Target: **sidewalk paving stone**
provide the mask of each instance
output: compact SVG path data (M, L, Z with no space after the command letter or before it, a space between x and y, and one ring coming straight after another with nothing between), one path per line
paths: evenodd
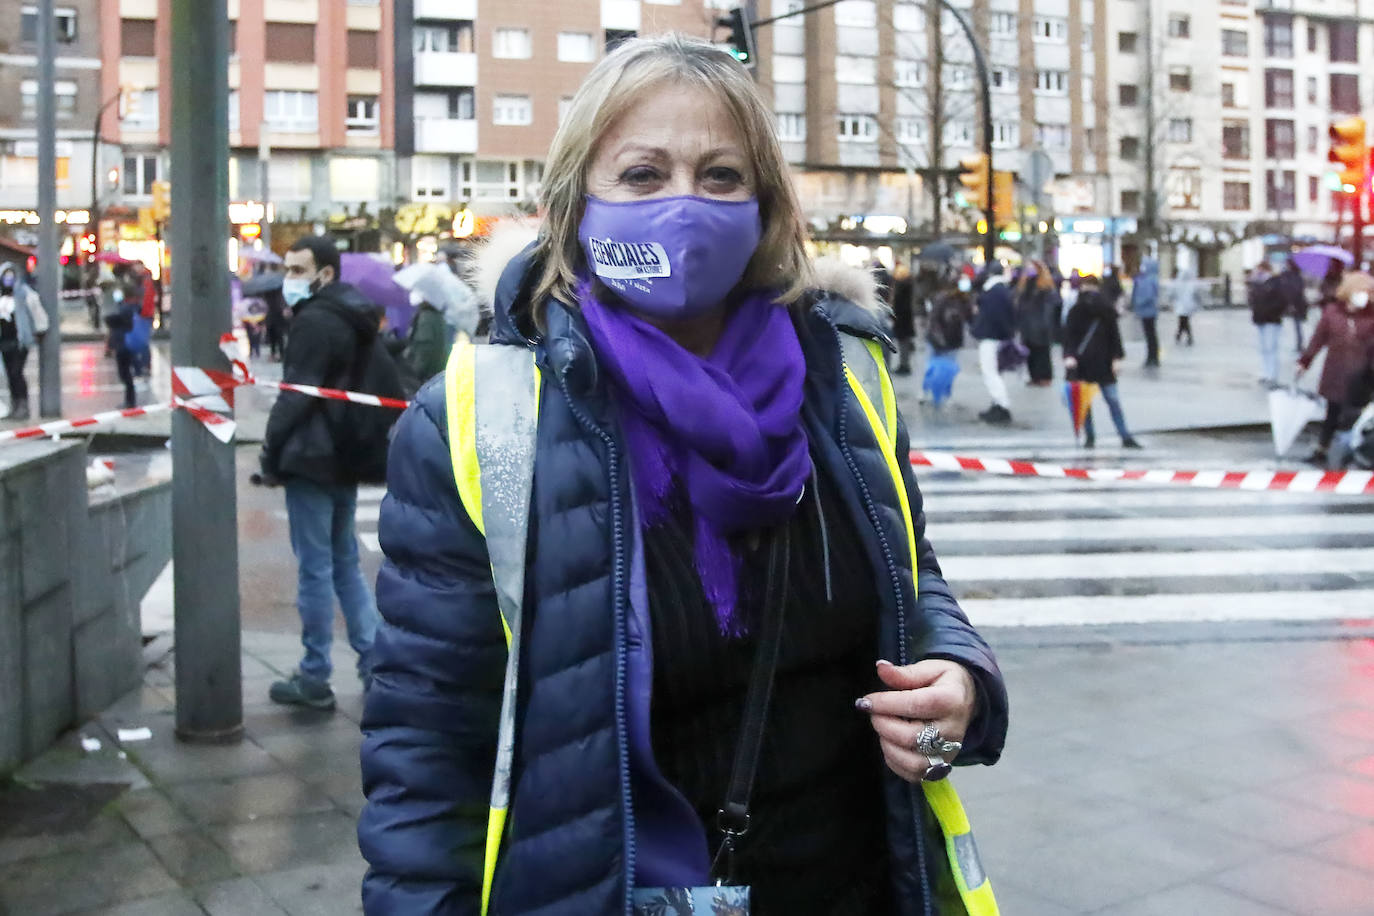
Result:
M282 773L265 774L175 785L169 788L168 793L174 803L198 824L238 824L276 816L283 811L306 813L327 811L334 805L323 792L294 776Z
M287 912L275 902L265 890L250 878L241 877L195 889L195 898L209 916L282 916Z
M1368 873L1325 863L1316 859L1294 853L1278 853L1237 867L1216 876L1215 882L1238 893L1308 916L1369 916L1374 898L1374 877Z
M82 850L12 864L0 869L0 902L12 912L24 916L46 916L73 912L111 903L118 903L177 889L177 883L147 846L133 838L128 842L101 847L98 851Z
M1201 883L1188 883L1126 903L1094 911L1101 916L1182 916L1188 914L1211 916L1293 916L1292 911L1279 909L1210 885Z

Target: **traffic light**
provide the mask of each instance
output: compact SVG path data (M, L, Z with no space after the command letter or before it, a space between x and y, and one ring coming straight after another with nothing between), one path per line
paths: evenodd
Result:
M1015 222L1014 179L1014 173L1007 171L995 171L993 185L993 208L995 225L1000 226Z
M166 181L153 181L152 186L152 208L154 220L160 223L169 221L170 215L170 183Z
M1344 191L1351 193L1366 187L1369 171L1370 150L1367 138L1365 118L1353 117L1329 126L1331 145L1328 159L1341 168L1339 179Z
M745 8L735 8L726 16L719 19L716 24L729 29L730 35L728 40L729 52L746 67L753 68L756 62L755 44L752 26Z
M961 185L966 189L966 198L973 207L984 211L988 210L989 159L986 154L980 153L961 158L959 162L960 172L958 177Z

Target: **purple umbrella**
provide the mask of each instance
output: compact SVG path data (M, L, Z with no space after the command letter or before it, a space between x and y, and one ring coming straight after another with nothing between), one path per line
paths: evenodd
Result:
M1303 273L1319 279L1325 276L1332 261L1339 261L1349 268L1353 263L1353 255L1345 249L1334 245L1314 245L1299 250L1291 255L1291 259Z
M389 329L403 335L407 330L415 309L410 302L409 292L394 282L394 267L390 261L371 254L351 252L341 254L340 279L358 288L360 292L374 304L385 311Z

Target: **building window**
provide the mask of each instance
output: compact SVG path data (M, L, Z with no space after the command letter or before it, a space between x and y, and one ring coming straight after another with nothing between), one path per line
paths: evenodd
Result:
M1176 143L1191 143L1193 139L1193 122L1191 118L1170 118L1168 124L1168 141Z
M783 142L804 142L806 138L806 115L799 113L777 113L776 118L778 139Z
M412 176L413 198L418 201L449 200L451 179L449 160L445 157L425 156L415 156L412 160Z
M1062 95L1067 93L1068 75L1065 71L1057 70L1038 70L1036 76L1036 90L1046 94Z
M1242 181L1224 181L1223 186L1223 206L1225 210L1234 211L1247 211L1251 209L1250 198L1250 183Z
M375 135L379 129L378 98L374 96L350 96L347 101L346 117L345 124L347 133L355 135Z
M1248 33L1242 30L1222 29L1222 55L1228 56L1249 57L1248 45Z
M457 24L435 25L416 25L414 29L413 46L416 53L434 52L441 53L472 53L475 49L473 25L471 21L461 21Z
M279 90L268 90L264 95L264 117L268 130L278 132L312 133L318 130L318 94L311 91Z
M416 93L414 99L414 114L417 120L438 119L471 120L475 118L475 100L474 91L471 87L444 92L425 91Z
M121 187L123 194L131 196L151 196L152 186L159 176L159 162L157 154L144 154L142 155L128 155L124 157L121 178Z
M898 142L904 144L921 143L925 141L925 123L922 118L914 117L900 117L895 120L895 134Z
M156 57L156 24L154 20L136 19L121 19L120 50L121 55L127 57Z
M270 198L274 201L304 201L312 198L312 171L310 157L305 155L274 152L268 163L268 181Z
M1035 40L1062 43L1067 40L1067 20L1059 17L1035 17L1033 24L1033 36Z
M1307 102L1310 104L1317 104L1319 95L1319 81L1317 77L1313 76L1309 76L1306 81L1307 89Z
M632 30L608 29L604 31L604 44L605 50L608 54L621 44L636 37L637 33Z
M914 3L896 3L893 8L893 25L896 30L908 32L921 32L925 30L925 13L919 5Z
M876 58L870 57L842 56L835 57L835 78L837 83L845 84L872 85L876 84Z
M835 23L840 26L850 26L872 28L878 26L876 3L872 0L841 0L835 7Z
M595 38L591 33L573 32L559 32L557 40L557 52L559 61L568 62L590 62L595 60L596 48Z
M925 85L926 71L926 66L923 61L905 60L899 59L894 62L894 84L899 87L919 87Z
M1166 180L1167 190L1167 202L1173 210L1200 210L1201 200L1202 182L1200 170L1193 168L1171 170Z
M1236 88L1234 83L1226 82L1221 85L1221 94L1222 104L1224 108L1232 108L1236 107Z
M1308 179L1309 202L1314 203L1318 202L1320 195L1320 179L1316 176L1309 176Z
M493 30L493 57L509 59L527 59L531 57L531 41L529 29L520 28L498 28Z
M1120 194L1121 211L1124 213L1136 213L1140 212L1141 206L1141 193L1137 190L1123 190Z
M991 12L989 23L989 35L996 37L1010 37L1016 35L1016 14L1011 12Z
M474 199L489 200L520 200L524 195L520 161L481 160L474 163L466 160L463 164L463 177L465 186L469 186L470 190L464 196Z
M380 164L378 159L369 157L337 157L329 159L329 175L332 201L353 203L362 202L374 202L378 200L380 187Z
M228 112L228 128L230 132L235 132L240 130L241 123L240 110L240 92L236 89L231 89L228 94L227 104ZM231 161L235 161L231 156Z
M995 147L1004 148L1013 148L1019 146L1019 123L1015 121L998 121L993 124L993 143Z
M1186 14L1176 14L1169 15L1167 28L1169 37L1176 39L1187 39L1191 37L1190 20L1190 16Z
M75 115L77 95L77 86L75 82L66 80L57 80L54 85L55 105L55 112L57 120L69 120ZM27 120L34 120L37 115L37 101L38 85L36 80L26 79L20 83L22 117ZM154 104L156 98L154 90Z
M943 69L944 73L943 78L944 88L949 91L959 91L971 89L972 84L972 69L966 65L952 64L945 64Z
M972 121L964 119L958 119L945 122L943 133L944 142L946 146L955 147L972 147L974 140L974 133Z
M1249 158L1250 152L1249 123L1242 121L1229 121L1223 123L1222 132L1223 158L1233 160Z
M1138 101L1138 87L1133 84L1120 84L1118 87L1118 102L1121 107L1133 107L1137 105Z
M1296 154L1296 136L1294 123L1290 120L1268 119L1266 123L1266 156L1271 159L1292 159Z
M1047 149L1067 149L1070 144L1070 132L1068 124L1048 123L1036 123L1035 128L1035 140L1038 145Z
M1319 133L1318 128L1314 125L1309 125L1307 129L1307 147L1309 153L1317 153L1319 150Z
M1018 74L1016 68L1004 67L996 67L991 69L989 76L990 84L992 89L1012 90L1018 85Z
M878 132L876 120L872 116L864 115L840 115L837 120L837 137L840 142L873 142L877 137Z
M1265 71L1265 107L1274 108L1292 109L1294 105L1294 97L1293 72L1289 70L1278 70L1270 69Z
M1124 31L1118 33L1118 48L1121 53L1133 54L1136 53L1138 44L1138 33Z
M53 10L54 17L55 37L57 44L70 44L77 40L77 12L74 8L58 7ZM30 43L37 42L37 5L24 5L21 9L21 40Z
M1186 67L1171 67L1169 73L1169 85L1171 90L1187 92L1191 90L1191 68Z
M1358 114L1361 109L1359 97L1359 80L1356 74L1331 74L1329 78L1329 107L1331 111L1345 113Z
M349 29L347 33L347 66L351 68L370 69L377 69L379 62L378 41L378 33L374 31Z
M306 23L267 22L265 28L265 59L270 62L311 63L315 62L315 25Z
M1307 27L1307 48L1310 53L1316 53L1318 46L1318 34L1316 26L1309 23Z
M157 130L159 125L159 97L157 88L148 88L139 90L126 92L121 96L120 109L120 117L124 130L152 132Z
M1293 58L1293 38L1292 21L1289 16L1267 15L1264 19L1264 34L1265 52L1267 56L1279 58Z
M1119 157L1125 161L1135 161L1139 159L1140 149L1140 140L1136 137L1122 137L1119 141Z
M1354 63L1358 61L1358 24L1354 22L1331 22L1328 27L1329 53L1329 61L1335 63Z
M1279 171L1271 170L1266 173L1266 209L1276 211L1292 210L1296 208L1296 176L1294 171L1288 170Z
M532 124L532 105L530 96L514 94L498 94L494 97L493 118L493 125L519 126Z

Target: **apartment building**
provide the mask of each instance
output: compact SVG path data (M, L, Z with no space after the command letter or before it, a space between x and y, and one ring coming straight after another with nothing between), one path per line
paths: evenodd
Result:
M322 224L343 232L372 227L379 213L405 198L397 186L394 165L394 43L393 4L379 0L229 0L230 32L229 89L229 189L232 219L241 223L259 222L269 201L277 222L308 227ZM107 0L101 4L101 98L121 99L117 111L101 125L107 167L120 170L119 184L112 196L128 208L147 206L153 182L167 176L171 105L170 0Z
M84 231L92 201L93 160L92 129L100 105L99 0L61 0L55 10L56 68L55 95L58 217L70 231ZM37 4L20 0L0 0L0 97L7 102L0 106L0 235L26 246L37 244L38 163L35 125L38 95L36 42Z
M709 38L718 12L708 0L604 0L600 2L550 3L543 0L397 0L397 20L409 23L409 34L397 34L398 80L414 90L409 98L398 98L399 116L412 127L398 129L397 146L411 201L467 207L481 215L495 215L534 205L547 151L573 93L594 64L608 49L629 36L676 31Z

